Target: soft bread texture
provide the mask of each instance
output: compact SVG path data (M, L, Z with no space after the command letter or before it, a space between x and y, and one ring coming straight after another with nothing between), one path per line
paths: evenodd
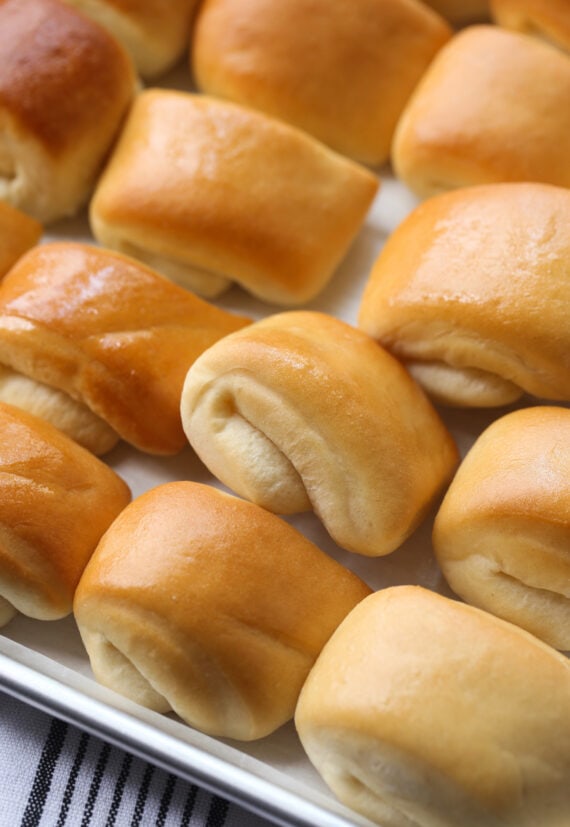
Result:
M505 181L537 181L570 188L570 156L567 139L570 129L570 56L533 37L491 25L468 27L454 36L440 51L424 75L400 118L392 146L392 162L397 177L422 198L459 187Z
M464 600L519 625L556 648L570 651L570 409L544 406L515 411L495 421L475 442L450 485L434 523L433 542L437 560L451 588Z
M347 613L371 591L365 583L310 542L293 527L263 509L208 486L190 482L176 482L160 485L137 498L117 519L98 546L77 590L74 611L97 680L139 703L163 712L173 710L188 724L213 735L251 741L270 733L292 717L299 691L322 646Z
M162 0L68 0L66 1L91 17L111 32L121 43L131 56L140 75L146 79L156 79L176 64L188 50L192 22L199 0L177 0L173 3Z
M112 159L100 181L89 211L93 235L104 245L139 258L185 286L209 298L219 295L234 281L258 298L279 304L301 304L316 295L329 280L359 230L380 184L375 174L338 155L304 133L278 121L236 105L191 93L154 89L139 94Z
M71 612L74 592L84 568L101 536L131 498L129 487L113 470L48 423L15 407L0 402L0 625L16 611L40 620L51 620L64 617Z
M450 25L417 0L352 0L348 3L331 3L327 0L293 0L277 3L269 0L205 0L200 7L194 29L191 56L193 74L199 89L211 95L223 97L260 110L297 126L339 152L365 163L379 165L387 160L396 123L415 86L437 52L452 35Z
M49 409L49 418L98 453L108 449L118 437L145 452L157 454L175 454L187 444L180 420L179 399L186 372L196 356L226 334L248 324L250 320L212 306L132 259L91 245L69 242L55 242L34 247L13 267L0 286L0 365L27 378L27 383L9 373L0 381L12 401L27 407L30 402L38 414Z
M511 403L526 393L541 399L570 401L570 190L546 185L517 183L472 187L440 195L424 202L403 221L388 240L375 263L362 296L358 325L404 362L410 371L434 399L447 405L489 407Z
M276 513L286 514L314 510L339 546L364 555L378 556L393 552L413 531L457 466L456 446L431 404L399 363L368 337L347 324L325 314L308 311L289 311L264 319L214 345L197 360L187 374L181 398L181 415L184 429L194 450L213 474L235 492Z
M59 0L0 0L0 198L45 223L76 213L87 200L137 88L137 79L129 57L111 35L94 22Z
M5 275L18 259L25 252L38 243L43 233L43 227L39 222L4 201L0 200L0 280Z
M567 0L491 0L490 4L493 19L498 25L540 38L566 51L570 51L570 9Z
M13 405L35 415L52 424L91 452L99 456L108 453L120 440L119 434L84 404L63 391L40 382L15 370L0 365L0 401Z
M422 0L426 5L432 8L455 25L463 25L477 21L482 21L489 18L489 0Z
M311 761L342 802L385 827L567 827L570 817L570 665L565 657L519 628L482 611L416 586L402 586L381 590L365 599L347 616L322 651L303 688L295 714L297 731Z

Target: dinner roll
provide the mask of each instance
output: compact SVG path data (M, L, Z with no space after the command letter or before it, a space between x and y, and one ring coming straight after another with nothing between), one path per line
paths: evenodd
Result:
M452 482L435 520L433 538L436 556L445 577L453 590L464 600L521 626L556 648L570 651L570 408L534 407L509 413L489 426L473 445Z
M103 533L130 500L130 489L114 471L51 425L24 411L0 401L0 626L16 611L36 619L47 620L62 618L71 612L74 592L85 565Z
M214 307L130 258L91 245L64 241L38 245L22 257L0 285L0 397L44 416L96 453L104 453L121 438L142 451L155 454L175 454L187 444L180 420L179 401L185 375L194 358L224 334L248 324L250 320Z
M368 556L380 556L394 551L412 533L456 468L457 450L450 435L424 394L399 363L367 336L334 317L311 311L291 311L270 316L217 343L201 355L188 371L181 398L182 425L191 445L211 472L235 492L275 513L286 514L314 510L338 546Z
M106 454L116 446L120 438L117 432L83 402L73 398L66 392L25 375L0 363L0 401L13 405L45 420L93 453L100 456Z
M296 304L308 301L325 286L360 228L378 188L378 179L371 172L335 154L302 132L259 113L205 96L154 88L139 94L114 154L98 186L89 212L93 234L104 246L135 256L183 285L210 299L224 291L234 281L258 298L279 304Z
M570 7L567 0L490 0L492 15L495 22L501 26L539 37L552 44L566 50L570 50Z
M133 97L137 82L131 61L113 37L91 20L59 0L0 0L0 198L45 223L76 213L86 201Z
M149 490L125 509L100 542L77 591L73 610L97 680L132 700L161 712L175 711L187 724L214 735L250 741L268 734L291 718L302 685L321 648L344 616L371 591L362 580L324 553L290 525L262 509L208 486L190 482L170 482Z
M43 226L34 219L4 201L0 201L0 279L4 276L21 255L39 242L43 232Z
M518 399L524 393L549 400L570 401L570 190L536 183L506 183L462 189L436 196L420 204L396 229L376 260L361 299L359 326L402 360L435 401L450 405L479 407L503 405Z
M434 56L452 34L451 26L418 0L354 0L338 3L321 0L206 0L201 4L195 25L191 53L193 75L200 90L250 106L302 128L334 149L361 162L378 165L388 160L392 136L398 119L411 93Z
M432 8L455 25L463 25L477 21L482 21L489 18L489 4L490 0L423 0L424 3Z
M521 629L480 610L414 585L385 588L364 599L342 622L321 653L302 690L294 718L302 744L314 766L342 802L383 827L564 827L570 823L570 668L567 658Z
M201 0L177 0L173 3L162 0L83 0L67 0L67 2L76 7L105 27L118 39L130 54L138 71L144 78L154 79L163 74L169 69L187 52L193 15Z
M505 181L535 181L570 187L570 155L567 138L570 131L570 56L530 36L491 25L469 27L456 34L438 54L424 75L399 120L392 147L392 160L396 176L421 198L458 187Z

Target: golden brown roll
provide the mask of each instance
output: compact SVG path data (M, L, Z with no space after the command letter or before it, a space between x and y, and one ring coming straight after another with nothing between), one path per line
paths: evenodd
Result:
M159 454L176 454L186 443L179 415L180 394L186 373L194 358L224 335L249 323L249 319L215 308L132 259L83 243L55 242L34 247L17 262L0 286L0 397L48 418L96 453L105 452L121 438L142 451Z
M449 24L417 0L352 0L348 3L331 3L326 0L205 0L200 7L194 28L191 54L193 74L201 91L253 107L297 126L338 151L364 163L381 164L388 159L392 137L397 121L412 91L436 53L452 34Z
M544 406L518 410L498 419L486 429L471 448L448 489L434 524L433 540L436 556L444 575L454 592L468 602L519 625L556 648L570 651L570 408Z
M424 3L432 8L455 25L463 25L477 21L482 21L489 18L489 4L490 0L422 0Z
M130 54L141 76L148 79L155 78L163 74L179 60L187 50L193 16L200 0L179 0L168 2L164 0L66 0L71 4L90 16L107 29L118 39Z
M375 262L361 300L358 325L398 357L435 400L448 405L485 407L508 404L526 393L546 399L570 402L570 190L546 185L517 183L472 187L436 196L417 207L395 230Z
M101 536L131 498L128 486L114 471L51 425L24 411L0 402L0 626L17 611L36 619L49 620L61 618L70 613L75 589L86 564Z
M468 27L454 36L438 54L423 77L400 118L392 146L392 159L396 176L422 198L457 187L505 181L535 181L570 187L570 156L567 139L570 129L570 56L530 36L489 25Z
M94 22L59 0L0 0L0 198L45 223L73 214L86 201L133 97L137 82L131 61L113 37Z
M139 258L176 281L209 298L218 295L234 281L259 298L280 304L297 304L309 300L325 286L356 235L378 189L378 180L371 172L335 154L304 133L261 114L205 96L155 89L139 94L112 159L99 184L90 208L91 230L103 245Z
M188 724L213 735L251 741L270 733L292 717L299 691L321 648L342 619L370 590L362 580L324 553L286 522L254 505L207 486L190 482L172 482L156 487L134 500L113 524L97 548L77 590L73 611L98 681L139 703L161 712L174 711Z
M193 364L185 380L181 401L182 423L191 445L211 472L234 491L275 513L286 514L314 510L339 546L364 555L378 556L393 552L414 530L456 467L456 446L431 404L400 364L368 337L342 321L314 311L289 311L264 319L212 346Z
M491 11L493 18L498 25L541 38L560 48L570 51L570 7L567 0L490 0Z
M519 628L482 611L413 585L384 589L364 599L343 621L322 651L303 688L295 714L296 728L309 758L340 800L372 821L392 827L564 827L570 820L570 664L564 656Z
M21 255L39 242L43 232L43 226L34 219L6 202L0 200L0 279L4 276Z

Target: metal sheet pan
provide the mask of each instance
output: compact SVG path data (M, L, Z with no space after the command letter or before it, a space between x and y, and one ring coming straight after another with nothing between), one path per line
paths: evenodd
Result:
M242 753L239 748L205 736L178 722L144 709L106 690L84 676L8 638L0 638L0 686L9 694L72 723L207 789L220 794L279 825L298 827L345 827L370 824L339 805L309 780L305 782L279 770L255 757Z
M91 675L89 664L72 618L55 622L35 621L19 616L0 633L0 687L23 700L59 716L196 783L225 796L279 824L300 827L346 827L371 823L339 805L306 759L291 722L269 737L247 745L214 739L193 730L171 716L163 716L144 709L97 685ZM385 239L415 205L415 198L384 169L381 190L360 233L326 290L307 307L327 312L354 323L363 286ZM353 569L375 589L402 583L416 583L450 595L432 555L430 542L431 518L396 553L380 559L361 558L335 546L314 515L303 515L290 521L336 559ZM134 497L151 487L170 480L191 479L219 486L189 448L177 457L167 459L144 456L121 444L106 459L129 483ZM491 413L467 411L444 415L463 453L495 415ZM235 287L218 301L221 306L259 318L277 309L262 304ZM91 241L85 216L55 225L47 238L71 238ZM184 89L184 81L174 77L167 85Z

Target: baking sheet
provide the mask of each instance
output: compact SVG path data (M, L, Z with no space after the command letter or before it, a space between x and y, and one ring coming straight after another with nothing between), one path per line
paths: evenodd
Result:
M244 805L281 825L305 825L309 827L342 827L371 824L339 804L306 759L291 722L266 739L246 744L214 739L195 731L172 716L164 716L146 710L95 684L73 618L55 622L40 622L19 616L3 629L0 638L0 687L31 703L52 712L193 781ZM354 325L362 292L372 264L389 234L418 202L386 169L381 172L381 189L357 238L325 291L305 307L333 314ZM353 569L374 589L405 583L419 584L451 597L432 555L430 540L432 515L399 550L379 559L362 558L336 547L314 515L305 514L288 520L337 560ZM178 456L165 459L142 455L122 443L104 459L129 483L134 498L153 486L172 480L188 479L223 487L214 480L189 447ZM498 415L497 411L442 411L463 455L476 436ZM282 309L254 300L236 286L216 302L224 308L259 318ZM60 238L92 241L85 216L53 226L45 240ZM184 89L184 72L165 85Z

